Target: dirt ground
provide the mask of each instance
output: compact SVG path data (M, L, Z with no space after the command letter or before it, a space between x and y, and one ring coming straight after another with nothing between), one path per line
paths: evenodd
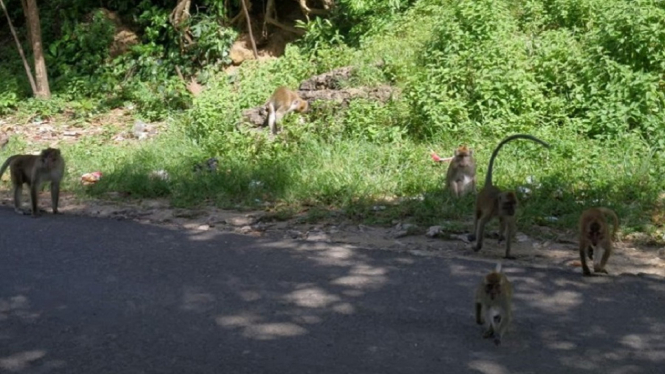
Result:
M158 225L195 231L215 230L263 237L288 238L296 240L342 243L365 249L407 252L419 256L482 258L493 260L502 259L503 247L498 245L496 239L486 238L484 249L475 254L460 234L456 239L444 239L423 234L407 234L404 226L388 227L369 226L341 221L328 221L316 224L302 224L296 219L285 221L267 221L265 211L243 212L222 210L212 207L197 209L171 208L167 200L144 200L137 202L78 201L74 196L62 196L61 201L61 212L68 214L136 221L141 223ZM513 245L513 253L517 258L516 263L535 265L539 267L554 267L567 268L575 272L581 272L574 234L561 233L556 240L541 241L518 232ZM665 249L638 245L624 241L618 243L607 267L611 275L631 274L635 275L648 274L665 277ZM9 190L0 193L2 205L8 210L12 205ZM408 232L426 232L429 228L410 228ZM48 201L48 192L44 191L40 201Z

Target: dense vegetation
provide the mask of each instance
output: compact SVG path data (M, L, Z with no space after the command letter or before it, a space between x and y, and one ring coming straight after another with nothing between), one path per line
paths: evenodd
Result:
M110 28L102 17L92 12L97 22L83 22L99 2L78 0L79 7L64 8L65 1L52 1L41 13L44 35L54 98L48 102L29 99L15 47L5 40L0 49L0 84L0 112L12 118L48 117L74 111L73 120L84 125L90 118L117 107L131 108L133 115L147 121L167 121L168 131L155 140L136 146L110 145L107 138L89 138L63 149L70 159L70 189L98 196L110 191L125 191L136 197L168 196L175 205L216 204L223 207L264 207L283 215L307 209L313 219L332 213L386 224L397 218L432 225L471 217L472 198L454 202L442 189L445 167L428 159L430 148L446 156L462 142L475 148L482 180L491 150L501 138L516 132L529 132L553 144L549 151L527 142L516 142L504 148L496 164L495 181L503 187L521 188L520 226L526 230L531 223L571 228L583 207L608 205L622 217L624 232L643 231L662 241L661 192L664 186L665 125L665 2L654 0L341 0L329 19L311 19L305 37L289 46L281 59L258 63L246 62L230 76L221 71L237 31L217 25L228 10L220 1L202 1L200 11L192 19L192 28L199 30L199 47L182 54L178 48L178 35L165 20L171 9L158 1L142 1L137 7L126 1L108 1L106 6L134 20L142 32L142 43L128 53L109 60ZM316 102L301 124L296 116L286 117L285 130L274 142L264 133L245 130L237 125L242 110L262 104L270 93L266 89L282 84L295 88L302 79L350 63L358 68L349 86L391 83L402 92L386 105L358 99L344 112L327 103ZM196 71L207 89L195 99L188 95L173 71L178 64L188 75ZM191 165L214 155L220 159L220 172L193 177ZM103 181L85 190L76 181L81 173L99 169L105 171ZM149 172L160 168L169 171L169 180L149 179ZM10 151L22 151L24 144L14 141Z

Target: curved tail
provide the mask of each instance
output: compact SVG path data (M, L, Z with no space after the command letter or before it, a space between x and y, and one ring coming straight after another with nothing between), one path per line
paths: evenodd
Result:
M14 156L10 156L2 165L0 168L0 178L1 178L7 168L10 164L12 160L17 156L15 154Z
M487 173L486 175L485 186L492 185L492 176L494 161L499 151L503 145L513 140L518 139L524 139L531 140L540 144L547 148L551 147L549 144L531 135L525 134L517 134L508 137L501 141L497 146L493 152L490 159Z
M606 215L610 215L613 219L613 231L612 235L614 240L616 240L616 236L618 229L619 225L619 221L618 217L614 211L610 209L602 207L598 207L599 211Z

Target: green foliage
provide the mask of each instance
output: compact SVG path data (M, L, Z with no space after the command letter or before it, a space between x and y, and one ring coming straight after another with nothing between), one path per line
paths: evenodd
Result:
M8 113L11 110L15 108L19 100L19 93L21 90L17 76L11 70L1 67L0 68L0 115Z
M351 103L348 111L344 117L343 122L345 126L345 135L350 139L355 139L369 142L382 143L389 143L398 142L404 139L406 135L406 127L402 125L406 119L407 112L395 102L391 102L387 104L380 104L375 102L358 100ZM404 117L400 116L401 113Z
M337 0L332 17L333 22L350 45L358 45L362 38L368 35L375 34L381 31L389 25L394 16L404 11L413 4L416 0Z
M444 132L466 133L480 131L489 134L524 131L536 126L571 127L574 131L598 138L623 136L627 132L637 131L649 139L650 144L662 147L664 139L650 135L664 131L665 116L663 109L665 98L662 87L665 25L662 10L651 1L626 2L620 1L568 1L564 0L511 2L500 0L469 1L448 1L420 60L423 67L416 72L406 91L406 96L412 105L415 117L410 130L415 136L430 138Z
M344 45L344 38L340 33L338 29L329 19L316 18L308 23L298 20L296 25L306 31L306 33L298 43L304 49L315 53L323 48L321 47L340 46Z
M77 92L83 95L89 92L88 88L94 87L103 91L108 90L106 81L107 75L101 72L108 57L108 53L114 32L114 25L105 16L101 10L93 13L91 21L82 23L65 20L62 27L62 37L48 45L48 51L49 69L51 76L56 78L55 90L59 89L59 85L70 93ZM82 88L85 92L79 92Z
M227 65L231 63L229 51L233 42L239 34L231 28L224 27L217 22L215 17L204 15L200 15L192 19L191 31L193 36L197 41L195 45L188 50L188 57L197 62L198 66L214 66Z

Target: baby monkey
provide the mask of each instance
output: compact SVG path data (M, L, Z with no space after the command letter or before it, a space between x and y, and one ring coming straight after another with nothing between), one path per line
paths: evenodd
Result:
M287 114L293 111L302 112L306 112L309 107L307 101L302 99L297 93L283 86L281 86L276 89L267 102L269 113L268 121L270 130L272 135L276 135L277 131L276 125L280 124L283 117Z
M594 259L594 273L608 273L605 266L613 250L613 240L615 239L619 224L618 218L614 211L603 207L591 208L584 211L581 216L579 222L579 229L580 233L579 242L579 252L584 276L590 276L591 272L588 266L586 256L593 261L594 248L603 248L603 254L599 265ZM608 226L605 215L610 215L613 219L613 229L612 236L610 236Z
M463 196L470 192L476 192L476 163L473 154L473 150L469 149L467 146L463 145L456 150L447 170L446 179L447 186L455 197L458 198Z
M21 209L21 203L22 187L24 183L28 184L30 192L32 216L37 217L41 215L38 205L38 193L42 184L50 181L52 208L54 214L58 214L58 207L60 184L64 174L65 163L63 158L59 149L52 148L48 148L41 151L40 155L15 155L11 156L4 162L0 168L0 178L9 166L14 193L14 199L15 211L20 214L29 214Z
M477 324L487 326L483 334L483 338L493 338L496 345L499 345L504 334L512 321L512 296L513 292L511 284L501 269L500 261L496 266L495 270L484 276L475 293L475 315Z

